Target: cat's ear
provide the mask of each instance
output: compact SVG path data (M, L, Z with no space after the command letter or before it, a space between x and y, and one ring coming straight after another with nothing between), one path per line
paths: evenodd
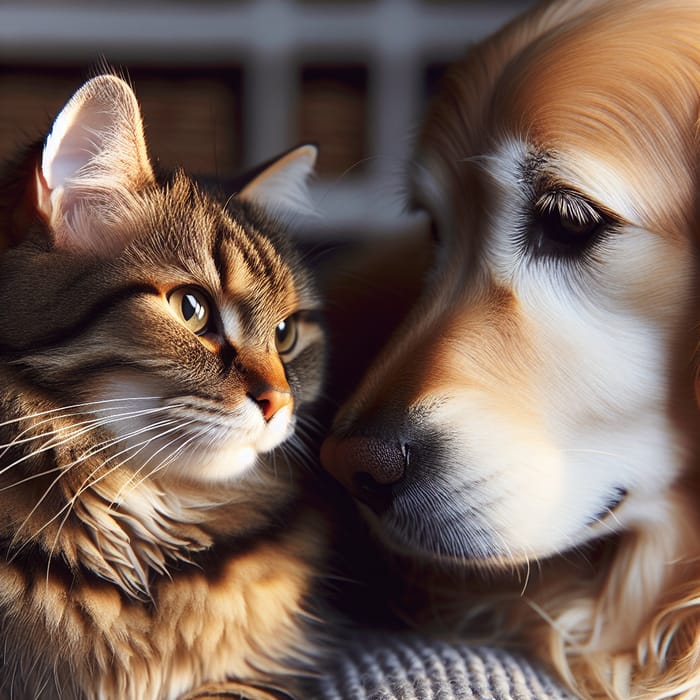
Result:
M118 240L120 209L129 199L129 195L154 181L154 175L148 159L140 111L135 95L127 83L113 75L101 75L85 83L75 94L58 115L47 138L36 176L37 210L50 226L57 246L90 250L112 248L124 242Z
M269 212L282 216L286 213L307 215L315 213L308 186L308 182L313 172L317 157L317 148L309 143L290 151L265 166L242 190L238 195L239 199L252 202Z

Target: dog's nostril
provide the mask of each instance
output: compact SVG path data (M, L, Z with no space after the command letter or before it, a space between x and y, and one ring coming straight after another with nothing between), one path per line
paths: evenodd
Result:
M360 491L367 493L377 494L378 493L390 493L396 482L383 483L376 480L372 474L365 472L358 472L353 478L355 484Z
M378 514L380 514L390 507L393 496L393 485L378 482L372 475L366 472L358 472L353 476L354 492L356 497L367 505Z
M409 444L398 440L388 440L367 436L351 436L344 438L328 438L322 450L322 461L327 470L346 486L357 498L365 502L376 510L383 510L389 506L394 494L394 489L405 477L407 468L411 458Z
M365 472L360 472L354 475L354 481L360 491L370 492L374 493L382 489L383 487L373 479L371 475Z

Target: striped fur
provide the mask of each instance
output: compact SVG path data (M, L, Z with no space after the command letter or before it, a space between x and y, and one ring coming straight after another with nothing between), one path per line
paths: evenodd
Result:
M83 87L58 117L45 147L32 149L5 171L1 193L0 318L0 636L3 640L0 696L17 698L114 698L138 700L243 693L250 683L250 697L263 697L263 685L288 686L315 655L306 600L312 594L325 547L323 518L301 501L291 463L303 447L299 442L270 456L266 454L293 435L300 409L320 392L324 352L317 294L279 219L264 213L285 198L285 177L304 180L315 155L308 147L288 154L224 204L213 199L182 172L157 180L148 162L138 108L128 85L111 76L100 76ZM193 298L209 305L209 322L194 332ZM296 197L304 182L293 182Z

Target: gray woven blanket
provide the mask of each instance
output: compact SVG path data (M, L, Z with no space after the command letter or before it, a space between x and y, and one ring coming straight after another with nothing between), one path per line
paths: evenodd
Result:
M339 651L334 667L318 681L318 685L312 692L313 700L572 700L574 696L562 688L543 670L523 657L503 650L430 640L415 636L364 635L348 642L347 647Z

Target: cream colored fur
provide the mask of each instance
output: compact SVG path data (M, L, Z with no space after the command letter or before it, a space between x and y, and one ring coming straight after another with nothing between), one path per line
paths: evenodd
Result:
M414 202L432 215L438 240L423 295L341 412L323 454L326 467L372 508L367 516L381 539L404 557L424 562L419 577L449 609L453 627L473 635L473 620L486 610L496 619L496 641L522 644L555 670L581 698L700 698L700 493L698 482L700 420L693 397L693 356L698 332L698 192L700 88L700 4L678 0L563 1L542 4L481 44L449 70L419 139L412 178ZM394 454L387 467L378 454ZM362 460L351 457L363 445Z

